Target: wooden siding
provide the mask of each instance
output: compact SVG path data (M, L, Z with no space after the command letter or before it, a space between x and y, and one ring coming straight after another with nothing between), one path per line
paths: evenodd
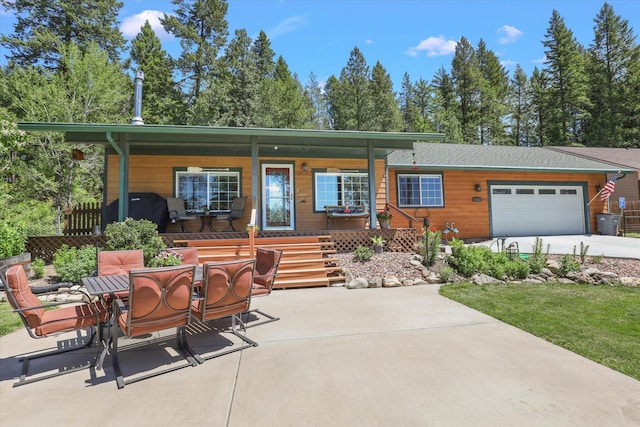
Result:
M588 192L588 199L585 204L596 194L596 184L603 182L603 174L569 173L527 172L467 171L443 171L444 208L412 208L404 209L407 213L419 219L429 216L431 226L443 231L447 222L453 222L460 232L459 237L466 239L475 239L486 238L490 236L489 190L488 181L524 181L547 182L551 184L558 182L571 182L577 185L587 184ZM390 170L389 175L390 182L389 191L391 203L398 204L397 187L397 173L417 173L410 170ZM591 231L597 230L595 214L603 212L605 204L598 198L588 207ZM397 216L393 218L392 227L409 228L408 220ZM476 182L482 186L482 192L477 192L475 188ZM482 202L473 202L473 197L482 197Z
M174 190L174 167L197 166L207 168L226 167L242 169L242 195L248 197L243 219L235 222L236 229L242 230L249 221L252 207L251 186L252 177L251 159L246 157L219 157L152 155L131 155L129 163L129 192L155 192L164 197L173 196ZM367 159L299 158L294 160L295 222L296 230L319 230L326 229L326 212L314 212L313 170L324 171L328 168L337 168L349 170L367 170ZM107 166L106 198L108 203L118 198L119 161L117 155L109 155ZM383 208L385 202L384 181L384 160L376 160L376 175L375 179L377 192L376 202L378 211ZM369 221L361 218L347 221L332 221L331 229L361 229ZM260 158L260 162L291 162L293 159L271 158ZM178 224L170 224L166 232L179 232ZM302 170L302 163L307 163L307 171Z

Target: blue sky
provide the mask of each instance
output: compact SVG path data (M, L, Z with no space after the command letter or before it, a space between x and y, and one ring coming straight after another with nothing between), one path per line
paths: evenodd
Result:
M255 38L261 29L266 32L277 55L282 55L292 70L304 84L312 71L322 83L332 74L338 76L355 45L361 50L370 68L378 61L385 67L398 90L405 70L413 82L422 77L430 81L440 66L449 71L456 43L464 35L475 47L481 38L497 54L508 71L512 72L518 63L529 76L535 66L543 67L544 49L542 45L552 12L556 8L579 42L586 47L593 41L593 19L604 4L603 0L452 0L448 1L436 0L230 0L227 17L231 38L235 29L245 28L250 36ZM180 49L178 41L164 32L157 18L174 10L170 0L125 0L119 16L122 32L128 40L134 37L145 19L149 19L165 48L171 55L178 56ZM615 12L628 20L636 35L640 33L640 0L609 0ZM12 32L13 18L4 11L0 11L0 28L3 34ZM6 50L2 48L0 62L5 63Z

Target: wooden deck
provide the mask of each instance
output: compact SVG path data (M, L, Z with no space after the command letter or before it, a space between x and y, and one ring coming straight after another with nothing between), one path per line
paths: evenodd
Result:
M328 286L333 282L345 281L342 268L337 265L337 259L331 256L336 253L335 243L331 241L331 236L301 236L299 237L287 237L255 238L255 247L276 248L281 249L283 253L274 285L275 289L321 286ZM249 238L229 239L173 240L176 246L186 246L197 247L199 262L231 260L250 257Z

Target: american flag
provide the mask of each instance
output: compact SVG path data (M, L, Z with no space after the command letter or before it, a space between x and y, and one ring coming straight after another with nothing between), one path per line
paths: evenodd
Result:
M600 196L601 201L607 200L614 191L615 187L615 183L618 177L617 174L608 180L604 187L601 191L601 198Z

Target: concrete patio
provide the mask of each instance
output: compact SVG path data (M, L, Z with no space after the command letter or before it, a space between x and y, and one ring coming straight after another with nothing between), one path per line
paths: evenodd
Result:
M202 364L134 383L118 391L109 359L103 371L89 369L12 389L19 374L18 355L42 349L74 334L39 341L29 338L23 329L0 339L0 385L1 425L11 426L66 426L70 425L125 426L167 425L176 426L302 426L544 426L640 426L640 382L438 295L438 285L409 287L350 290L342 288L317 288L277 291L267 298L255 299L253 306L281 317L280 321L248 329L249 336L259 342L260 346L210 360ZM131 348L121 359L123 370L159 366L173 355L152 346ZM36 372L52 366L71 365L70 358L54 358L33 366ZM191 342L200 352L212 334L189 337Z

